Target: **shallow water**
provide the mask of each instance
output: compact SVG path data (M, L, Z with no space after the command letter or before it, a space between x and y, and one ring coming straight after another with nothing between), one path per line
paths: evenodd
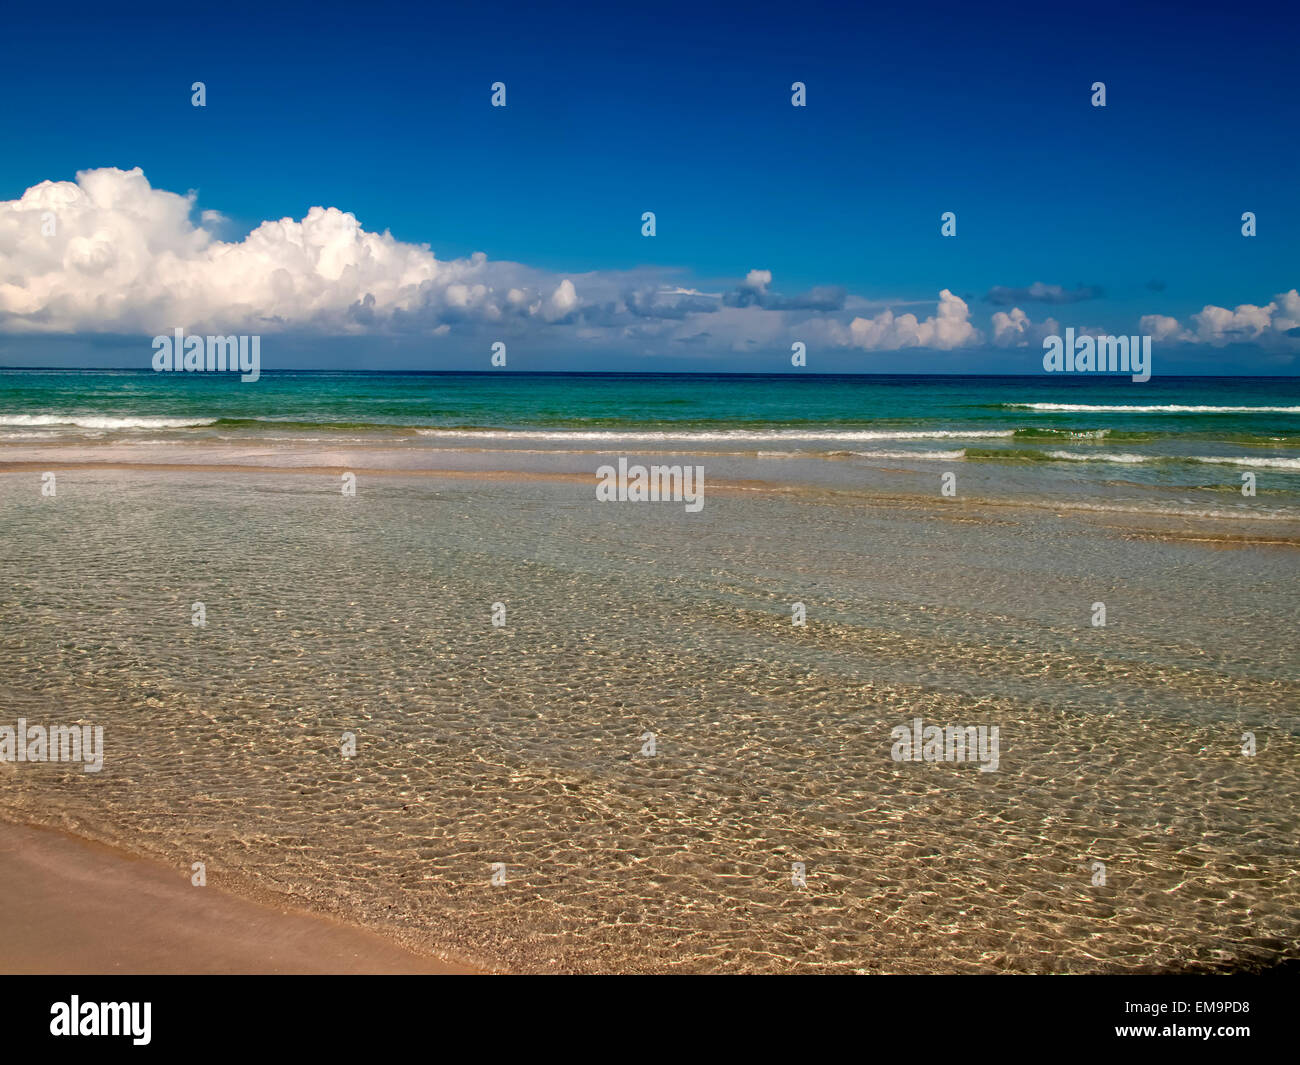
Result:
M237 375L140 371L0 370L0 461L31 447L133 445L186 451L205 446L252 448L264 451L376 446L405 451L404 464L435 464L474 448L500 465L526 452L591 469L590 454L612 450L708 453L720 471L761 458L777 477L848 483L894 479L889 491L933 491L941 471L957 472L963 491L1032 500L1063 495L1101 506L1300 517L1300 382L1295 378L1156 378L1136 384L1127 377L1049 374L1034 377L654 374L398 373L276 371L270 364L258 383L241 384ZM1253 475L1255 494L1243 496L1243 475Z
M64 471L50 500L33 472L0 476L0 677L9 721L102 723L107 754L100 774L49 764L0 764L0 807L189 866L206 860L211 882L279 895L386 930L413 944L523 971L1093 971L1251 967L1300 954L1300 686L1294 642L1296 549L1283 546L1220 547L1137 536L1039 510L871 505L817 490L712 495L699 515L672 504L595 504L590 484L362 476L355 499L341 497L336 475ZM918 717L937 725L998 725L1001 766L893 761L891 730ZM1090 625L1093 602L1107 603L1107 627ZM340 756L343 732L357 734L357 757ZM793 602L807 604L807 627L790 624ZM205 602L207 627L191 625L192 602ZM1241 755L1242 732L1256 734L1258 754ZM793 862L806 863L806 887L791 884ZM506 626L491 625L496 601L506 604ZM1095 861L1106 863L1106 885L1092 885Z

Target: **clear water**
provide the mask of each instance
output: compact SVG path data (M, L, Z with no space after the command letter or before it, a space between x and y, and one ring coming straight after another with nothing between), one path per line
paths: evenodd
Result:
M953 438L740 444L700 433L818 431L1118 430L1151 435L1123 448L1290 455L1295 413L1037 412L1007 403L1126 401L1142 387L1001 382L742 382L312 376L234 387L54 373L4 376L3 432L56 434L0 447L0 679L5 719L104 725L106 764L98 775L60 764L0 764L0 809L160 857L180 870L204 859L212 882L294 901L381 929L418 947L522 971L1127 971L1255 968L1297 955L1300 932L1300 660L1295 649L1297 543L1259 513L1289 507L1269 473L1257 499L1241 498L1233 470L1168 461L1118 475L1103 462L842 457L836 451L984 447ZM596 503L590 473L606 451L694 449L716 483L704 509ZM938 725L998 725L1001 766L893 761L891 730L916 718ZM1285 385L1193 383L1167 395L1155 381L1147 405L1294 406ZM687 439L556 441L539 434L600 424L601 431L695 433ZM1166 528L1130 528L1096 506L1173 507ZM67 424L91 418L231 418L240 422L181 427ZM420 437L417 430L471 425L529 433L527 438ZM337 464L362 469L356 498L340 495ZM58 459L58 496L41 497L39 470ZM936 475L957 468L960 497L941 499ZM1038 438L1010 436L988 446L1043 450ZM449 476L438 471L505 468L509 476ZM341 757L342 733L356 733L358 757ZM205 602L208 626L191 625L192 602ZM1095 601L1107 603L1107 627L1090 624ZM807 627L791 625L792 603L807 605ZM506 604L507 625L492 626L493 603ZM14 420L56 414L58 425Z

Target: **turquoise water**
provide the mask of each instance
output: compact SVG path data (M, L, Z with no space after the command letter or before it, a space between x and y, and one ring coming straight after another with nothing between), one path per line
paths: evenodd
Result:
M257 427L526 429L641 428L704 430L856 429L881 426L1105 433L1112 439L1129 439L1133 434L1300 444L1300 379L1166 378L1135 385L1126 378L1052 378L756 375L426 374L315 372L266 373L257 383L243 384L231 376L120 371L4 370L0 372L0 429L78 425L84 428L147 428L129 423L145 419L179 419L241 431ZM1062 409L1044 409L1030 404L1058 404Z
M120 371L0 370L0 444L16 446L66 442L223 443L320 447L381 444L410 449L546 450L577 452L655 449L791 459L832 459L869 467L899 463L927 472L936 461L988 472L987 483L1041 491L1061 483L1102 497L1114 496L1117 484L1240 495L1242 473L1265 480L1269 507L1300 506L1300 381L1294 378L1157 378L1139 385L1124 377L1003 377L593 374L277 372L245 385L234 376ZM1036 480L1030 465L1049 477Z

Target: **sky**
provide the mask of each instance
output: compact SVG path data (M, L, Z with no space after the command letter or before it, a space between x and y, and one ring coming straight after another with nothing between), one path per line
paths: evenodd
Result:
M1041 372L1043 336L1065 330L1154 336L1156 373L1300 373L1300 205L1297 201L1300 13L1279 4L956 5L784 4L337 4L134 5L130 15L65 4L8 11L0 59L0 365L147 365L155 333L260 333L264 368L487 369L492 343L507 344L509 369L788 371L793 343L805 344L809 372ZM943 212L956 214L956 236L941 236ZM791 106L793 83L806 85L806 107ZM1256 236L1242 236L1243 212L1255 214ZM505 107L490 104L495 82L505 83ZM1092 106L1096 81L1105 82L1106 107ZM205 106L193 106L193 83L204 82Z

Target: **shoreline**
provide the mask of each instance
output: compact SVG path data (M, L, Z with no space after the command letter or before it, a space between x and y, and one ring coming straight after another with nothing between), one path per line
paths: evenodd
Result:
M211 883L202 888L192 886L187 875L156 860L59 828L12 820L0 816L0 896L5 902L0 920L0 970L11 975L131 974L136 975L328 974L461 975L486 973L486 969L420 954L372 930L295 906L273 904Z

